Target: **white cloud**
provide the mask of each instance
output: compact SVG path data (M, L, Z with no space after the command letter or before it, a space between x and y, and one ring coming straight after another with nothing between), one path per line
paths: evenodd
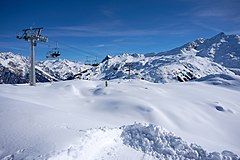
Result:
M224 32L224 30L219 28L220 27L216 27L206 24L208 23L194 22L193 24L204 29L210 30L216 32Z
M108 17L113 18L114 14L114 13L111 9L107 8L104 8L102 11L105 16Z
M203 17L226 17L224 16L229 15L227 14L221 10L215 9L211 9L207 8L209 9L201 10L195 13L196 16Z
M165 25L166 26L163 25L159 27L155 26L153 26L149 28L145 27L146 28L131 28L126 24L121 23L117 22L112 22L114 23L104 23L87 25L75 26L64 26L52 28L49 29L48 35L51 36L56 36L77 37L115 37L113 36L120 37L143 36L152 36L167 35L165 34L172 35L179 35L186 34L189 30L189 28L185 28L179 29L179 27L173 26L172 25L169 27Z
M98 48L102 48L106 46L105 44L99 44L95 46Z

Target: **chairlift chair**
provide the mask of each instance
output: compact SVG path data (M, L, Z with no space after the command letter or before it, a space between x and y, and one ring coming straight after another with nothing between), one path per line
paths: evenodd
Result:
M48 52L46 58L55 58L61 55L58 47L57 48L57 44L56 42L56 47L52 49L52 50Z
M59 56L60 56L60 51L58 50L53 50L51 51L50 51L46 54L49 54L45 57L48 58L55 58Z

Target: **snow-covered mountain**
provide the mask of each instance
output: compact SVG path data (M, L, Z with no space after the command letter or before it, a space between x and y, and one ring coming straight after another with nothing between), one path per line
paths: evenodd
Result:
M89 68L89 66L77 62L73 62L68 60L63 59L59 59L57 60L51 60L41 61L36 63L36 81L39 82L48 82L52 81L65 80L80 72L85 69ZM23 56L9 52L4 52L6 53L0 53L0 83L13 84L28 83L29 81L29 69L30 63L29 59Z
M52 76L56 78L56 79L63 80L69 79L69 78L74 76L74 75L87 69L91 68L91 66L82 64L78 62L75 62L64 59L59 59L57 60L48 60L39 62L38 61L36 65L40 67L43 70L48 73Z
M149 54L152 55L170 55L168 54L174 55L179 53L183 50L187 50L188 51L194 49L198 51L196 55L202 57L206 57L210 60L214 62L218 63L232 70L232 71L236 71L236 73L240 73L239 71L240 67L240 36L238 35L227 35L222 32L211 38L207 39L200 38L193 42L190 42L182 46L166 52L162 52L155 54Z
M6 53L0 53L0 83L18 84L21 83L28 83L29 81L29 59L20 55L11 53L12 52L8 52ZM40 67L36 66L36 81L39 82L48 82L56 79L41 69Z
M154 82L161 82L161 83L177 81L181 82L196 79L213 74L226 74L233 75L234 73L240 75L240 36L236 35L227 35L221 33L209 39L200 38L193 42L188 43L182 46L166 52L143 54L122 54L114 57L108 56L97 66L92 66L66 60L49 60L38 62L36 64L37 82L45 82L55 80L65 80L72 79L77 77L81 79L102 79L106 80L111 79L127 79L125 78L142 79ZM0 83L28 83L28 68L29 60L26 58L19 55L15 55L12 53L0 53L0 68L1 72Z
M95 72L98 73L94 78L99 79L112 79L123 78L142 79L153 82L160 82L162 83L175 81L179 81L181 82L196 79L212 74L228 74L233 75L234 73L230 71L226 68L214 62L213 62L206 58L196 56L197 50L192 49L188 51L183 49L179 54L175 54L160 56L156 55L152 56L148 56L141 54L124 54L117 56L113 57L109 57L99 65ZM91 75L89 73L89 79Z
M226 67L231 68L240 68L240 36L238 35L226 35L223 33L221 33L217 35L210 39L205 40L203 43L196 47L197 51L198 49L199 51L197 55L203 57L207 57L215 62L216 62Z
M219 34L209 39L199 38L193 42L190 42L180 47L178 47L169 51L157 53L139 54L124 54L117 56L113 57L107 56L99 66L99 68L93 70L98 73L96 77L91 75L92 70L81 75L86 79L86 75L88 75L88 79L94 78L101 79L130 78L135 78L144 79L153 82L157 82L186 81L202 77L213 74L232 74L234 73L240 75L240 35L226 35L223 33L219 33Z

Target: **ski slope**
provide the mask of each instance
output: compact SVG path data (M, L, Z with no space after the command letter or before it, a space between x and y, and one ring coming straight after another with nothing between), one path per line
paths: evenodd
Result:
M114 80L107 82L109 86L105 87L105 81L92 81L78 80L48 83L38 83L36 87L31 87L27 85L10 85L4 84L0 85L0 159L94 159L188 159L210 158L209 159L239 158L240 152L240 100L240 80L239 76L219 75L212 75L193 82L160 84L137 80Z

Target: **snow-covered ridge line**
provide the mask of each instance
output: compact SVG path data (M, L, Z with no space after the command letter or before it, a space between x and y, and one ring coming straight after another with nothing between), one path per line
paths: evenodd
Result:
M220 64L228 68L240 68L240 40L239 35L227 35L222 32L208 39L206 39L200 38L193 42L190 42L181 46L176 48L169 51L157 53L155 54L149 54L152 55L163 55L176 54L185 49L188 50L194 49L198 51L196 55L201 57L205 57L210 59L212 61Z

